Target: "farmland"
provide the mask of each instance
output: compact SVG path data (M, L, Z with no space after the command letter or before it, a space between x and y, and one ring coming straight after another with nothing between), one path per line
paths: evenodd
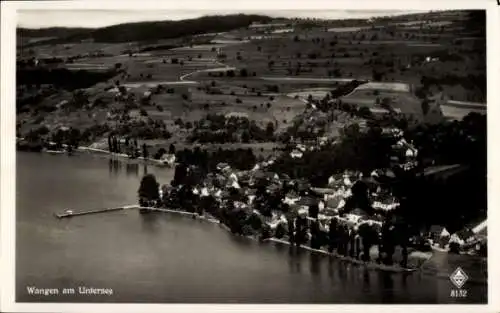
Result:
M184 145L193 130L182 125L200 123L209 114L244 117L262 129L272 123L275 138L288 130L306 109L308 99L322 100L332 91L354 80L367 82L341 98L343 102L385 113L379 103L388 98L395 112L412 116L424 123L442 116L460 118L470 111L484 112L486 96L485 77L486 62L484 52L485 38L466 27L467 11L441 15L437 12L423 15L409 15L405 21L383 19L361 22L357 25L338 25L334 20L306 26L295 20L278 20L270 27L238 27L220 32L201 33L173 38L150 38L108 42L98 42L103 33L93 30L94 37L65 42L61 37L55 42L44 32L43 40L26 31L18 43L18 63L36 59L41 70L66 69L72 73L87 72L103 72L113 75L89 87L69 90L51 82L18 84L18 132L21 137L42 125L52 131L62 126L77 128L81 131L98 128L104 130L87 138L90 144L99 142L111 131L122 128L130 121L159 122L170 135L159 138L142 138L144 142L155 146ZM441 107L433 108L433 118L427 118L422 108L422 100L437 94L447 95ZM232 145L250 147L256 150L263 145L270 151L279 144L270 138L270 142L231 142ZM454 105L452 101L484 104L473 108ZM17 66L20 78L32 65ZM336 134L334 124L328 126Z

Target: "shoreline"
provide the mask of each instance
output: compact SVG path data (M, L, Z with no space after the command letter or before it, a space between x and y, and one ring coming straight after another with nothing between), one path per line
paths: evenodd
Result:
M144 207L137 205L125 205L114 210L102 209L103 212L107 212L116 211L117 209L126 210L134 209L139 210L144 209L150 212L171 213L182 216L189 217L215 224L229 232L231 236L242 237L256 242L286 245L290 248L299 248L313 253L317 253L332 257L341 262L353 264L358 266L362 266L366 269L371 270L375 270L390 273L411 274L419 272L420 274L434 276L440 279L449 279L449 273L442 272L436 268L426 266L436 257L436 250L427 258L422 258L422 262L416 267L412 268L405 268L395 265L392 266L378 263L374 261L367 262L347 256L339 254L335 252L329 252L324 249L315 249L303 244L296 246L284 239L280 239L273 237L262 239L255 235L237 235L232 233L230 228L221 221L207 213L200 215L197 213L171 209L164 208ZM475 277L469 277L468 282L475 284L487 284L487 280ZM75 212L66 217L85 215L80 212ZM99 210L87 211L91 214L95 213ZM56 218L59 215L55 214Z
M107 150L95 148L84 146L79 147L75 148L73 153L77 152L79 156L84 154L108 156L113 158L117 158L130 161L140 161L149 165L168 168L174 168L177 163L170 165L158 159L149 158L145 158L141 156L136 158L130 158L128 154L122 153L117 153L111 152ZM16 152L37 153L53 155L68 155L68 151L60 151L50 150L32 151L16 149Z
M374 261L367 262L347 256L341 255L335 252L329 252L323 249L314 249L306 245L302 244L296 247L310 252L323 254L334 258L340 261L346 262L357 265L364 266L366 269L377 270L394 273L414 273L422 270L424 264L430 260L432 256L420 263L418 267L412 268L403 268L399 266L391 266L377 263ZM196 213L171 209L148 207L135 206L131 205L127 208L140 209L145 209L151 212L173 213L178 215L187 216L209 222L209 223L216 224L227 231L231 232L230 228L222 222L214 217L209 215L200 215ZM264 239L261 239L254 235L235 235L239 237L243 237L254 241L287 245L292 248L295 246L285 240L272 237Z
M363 266L368 269L377 270L394 273L414 273L422 270L423 265L430 260L432 256L421 263L418 267L412 268L404 268L397 266L391 266L377 263L374 261L367 262L347 256L341 255L335 252L329 252L323 249L315 249L303 244L296 246L285 240L273 237L262 239L255 235L239 235L233 234L228 226L216 218L206 213L202 216L197 213L163 208L148 207L144 207L137 205L127 205L116 208L108 208L100 210L96 210L85 212L76 212L65 215L66 214L54 214L56 218L61 218L60 216L67 218L75 217L90 214L103 213L121 210L128 210L132 209L141 210L148 210L150 212L171 213L196 219L219 225L222 228L229 232L234 236L241 237L254 241L264 243L271 243L287 245L291 248L295 247L304 250L315 253L318 253L332 257L340 261L346 262L357 265Z
M147 209L154 212L172 213L183 216L187 216L206 221L210 223L219 225L222 228L231 233L232 236L243 237L250 240L263 243L269 243L286 245L290 248L299 248L310 252L311 253L318 253L330 257L332 257L341 262L348 263L362 267L369 270L375 270L388 273L411 274L418 273L422 275L427 275L434 276L439 279L449 279L451 273L446 273L429 269L426 265L431 262L435 256L435 252L433 251L429 258L424 259L416 268L403 268L399 266L392 266L378 263L374 260L367 262L347 256L341 255L336 252L329 252L324 249L314 249L306 245L295 246L286 240L273 237L262 239L252 235L237 235L232 233L229 227L219 220L212 216L201 216L197 213L161 208L142 207L137 206L138 209ZM487 284L489 281L479 278L473 277L469 277L468 282L474 284Z

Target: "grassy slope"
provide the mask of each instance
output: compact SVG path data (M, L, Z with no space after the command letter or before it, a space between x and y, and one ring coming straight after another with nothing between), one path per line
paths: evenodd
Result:
M153 97L152 102L164 108L163 113L153 106L145 108L151 117L165 120L169 126L176 117L194 121L207 113L203 108L204 103L210 103L210 112L245 112L251 118L264 122L266 117L277 120L282 130L294 116L302 111L304 105L299 100L277 97L268 111L264 104L270 101L267 96L256 97L256 91L266 92L266 85L279 85L281 93L311 87L335 88L333 83L318 84L264 81L257 79L261 76L287 76L289 67L295 68L300 61L303 70L297 77L328 77L328 71L340 69L342 77L361 78L371 78L373 67L386 73L385 81L402 81L418 86L421 75L431 75L437 71L445 73L482 73L485 57L473 52L474 46L468 42L454 43L454 39L469 35L460 23L448 29L434 28L413 30L400 26L395 29L368 29L352 32L325 32L323 28L304 30L297 28L293 34L282 34L277 38L225 45L222 50L228 56L224 63L239 68L247 68L249 72L256 71L256 77L210 77L206 72L194 75L186 79L200 81L200 88L214 80L217 87L223 91L224 95L209 95L195 86L191 88L192 101L183 101L180 95L189 91L184 87L175 87L175 95L164 94ZM83 58L78 63L104 64L112 67L118 61L126 67L129 75L121 83L148 81L174 81L184 74L203 68L221 66L209 61L217 56L209 47L153 51L149 54L134 57L118 56L127 48L139 48L137 43L81 43L35 47L35 53L52 55L61 54L69 56L100 50L115 56L113 57ZM62 112L45 115L47 120L63 121L69 124L91 125L94 121L93 113L97 113L95 119L103 123L106 109L96 110L89 112ZM444 50L454 52L465 58L467 62L450 61L421 65L417 64L406 70L401 70L398 64L405 65L417 55L427 55ZM444 86L445 92L450 92L455 99L466 100L467 95L478 93L456 86ZM383 64L374 66L365 64L371 59L384 61L394 59L396 64L392 66ZM27 120L26 129L39 123L34 123L37 116L22 115L19 119ZM237 30L218 37L222 39L241 36L243 31ZM103 94L101 88L89 88L92 100ZM56 103L65 97L61 94L45 101ZM184 61L184 65L170 63L171 57ZM315 60L307 57L312 51L320 54ZM121 108L123 104L112 102L109 107ZM139 88L135 91L139 95L148 88ZM241 98L242 104L236 104L236 98ZM271 69L268 64L271 59L274 63ZM313 42L313 38L320 38L320 42ZM239 51L242 60L236 59ZM295 35L299 37L298 43L294 39ZM230 95L231 91L235 91L235 96ZM162 43L172 43L163 39ZM145 77L149 74L153 76L149 79ZM416 106L411 110L420 110ZM334 40L337 45L330 45ZM297 52L302 53L298 59ZM259 107L263 102L264 108Z

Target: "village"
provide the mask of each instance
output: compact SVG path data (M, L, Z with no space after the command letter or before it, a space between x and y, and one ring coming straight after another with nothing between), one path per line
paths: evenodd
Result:
M139 191L139 206L190 212L219 221L236 234L294 245L335 254L355 262L375 263L401 271L418 269L437 252L485 258L487 241L485 205L480 202L474 210L467 205L479 199L485 154L485 90L482 58L473 56L480 50L481 36L466 40L462 38L469 30L462 24L474 14L459 11L352 21L290 20L256 16L211 17L190 22L196 26L226 18L236 25L224 32L207 32L203 29L179 37L146 41L138 35L116 41L96 31L92 38L66 43L64 38L51 44L25 43L18 48L18 150L63 154L94 153L176 170L172 182L159 182L151 175L144 176ZM456 195L471 188L478 192L465 201L460 201ZM464 76L460 69L467 62L471 74ZM450 74L438 76L437 67Z
M314 187L305 179L292 179L286 174L274 172L272 168L278 159L272 157L257 164L250 170L236 170L226 163L219 163L214 171L204 176L196 165L177 164L174 180L155 189L158 184L152 175L143 178L139 192L141 206L152 206L184 211L218 220L229 228L233 233L265 240L271 240L328 252L355 261L367 262L371 261L401 269L416 269L432 256L432 250L464 255L486 256L486 220L471 228L465 228L451 234L442 225L435 225L415 231L409 220L403 221L398 211L400 204L388 182L397 178L391 169L375 169L366 177L359 171L348 171L330 176L325 187ZM396 166L403 172L416 174L418 150L404 139L401 130L392 128L384 132L395 141L394 154L399 162ZM328 143L319 140L316 145L297 144L287 155L293 159L300 159L307 150L313 151ZM438 169L444 171L456 168L452 166ZM424 173L430 173L434 169L427 169Z

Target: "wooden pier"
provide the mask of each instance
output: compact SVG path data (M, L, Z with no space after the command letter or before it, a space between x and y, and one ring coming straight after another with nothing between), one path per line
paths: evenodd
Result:
M63 218L70 218L68 217L87 215L94 214L110 212L123 210L128 209L136 209L140 207L137 205L131 205L129 206L118 207L112 208L107 208L92 210L87 211L73 212L67 211L63 213L55 214L56 217L60 219Z

